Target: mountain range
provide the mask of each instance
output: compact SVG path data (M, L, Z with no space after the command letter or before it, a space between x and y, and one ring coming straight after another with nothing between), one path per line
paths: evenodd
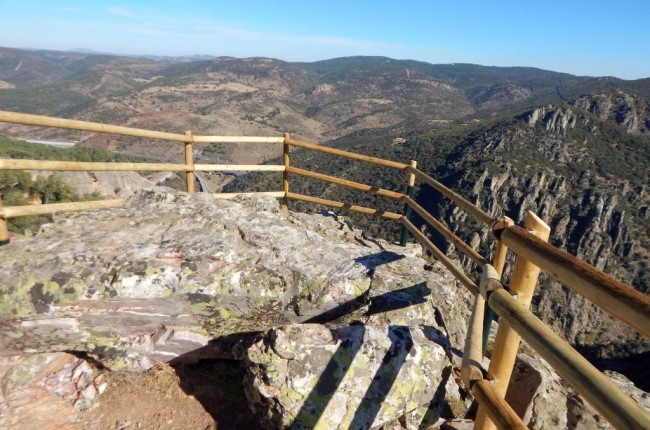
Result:
M584 94L616 90L650 98L650 79L627 81L609 77L590 78L526 67L490 67L468 64L432 64L409 60L396 60L384 57L348 57L308 63L291 63L268 58L240 58L222 57L197 61L156 61L151 59L72 52L32 51L0 48L0 109L80 119L179 132L190 129L196 134L275 135L286 132L310 141L321 142L345 136L358 131L379 129L406 132L482 120L493 116L540 106L549 103L570 101ZM178 145L142 143L114 139L99 135L81 136L46 130L38 133L40 138L68 138L81 141L84 146L110 147L117 150L177 159ZM259 162L279 153L276 146L257 146L254 151L223 148L215 154L234 162ZM23 128L1 126L0 131L12 135L27 133Z

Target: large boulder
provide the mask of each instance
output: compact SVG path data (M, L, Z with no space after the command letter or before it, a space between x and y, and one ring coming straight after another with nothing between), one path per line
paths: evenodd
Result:
M332 330L317 324L288 325L271 331L265 337L254 344L247 350L248 376L246 387L250 402L270 428L322 429L351 428L360 429L377 428L424 407L428 410L429 423L435 423L450 401L458 401L461 391L452 378L452 367L449 345L441 342L434 328L393 325L382 328L365 325L351 325Z
M195 195L159 188L137 192L123 209L62 214L33 237L12 237L12 242L2 249L3 262L0 272L0 354L77 350L89 353L110 368L144 369L150 367L153 360L166 361L207 344L211 338L241 332L261 331L295 322L329 322L345 316L350 320L361 319L372 296L413 289L432 292L431 297L445 296L432 305L420 292L418 321L434 320L435 311L454 320L454 340L464 336L465 314L446 312L445 304L468 304L468 298L439 264L432 265L421 259L419 246L402 248L380 241L368 240L335 217L294 214L280 208L276 200L258 197L226 202L203 193Z

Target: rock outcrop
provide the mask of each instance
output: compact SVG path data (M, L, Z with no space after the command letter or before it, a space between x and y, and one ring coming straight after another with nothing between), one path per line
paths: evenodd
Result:
M1 345L4 352L67 350L87 351L102 357L131 357L127 361L110 366L148 367L147 359L164 359L206 344L210 338L237 332L262 330L288 323L308 321L338 310L341 315L356 307L367 305L370 289L380 295L386 292L420 286L426 289L448 293L453 290L454 281L437 266L425 268L426 262L417 259L417 248L396 248L388 244L365 239L334 218L317 217L281 212L276 202L255 198L239 203L218 200L206 195L192 195L159 190L142 192L134 195L126 209L57 216L57 222L44 226L35 238L16 238L3 251L3 267L0 273L2 325L5 329ZM459 321L455 335L461 336L465 329Z
M126 171L122 172L118 171L70 172L56 172L55 174L60 177L74 189L80 195L99 195L106 199L115 198L128 198L138 190L145 188L151 188L154 184L136 172ZM50 176L53 172L47 171L32 172L36 176Z
M366 325L353 325L331 330L321 325L291 325L273 331L249 349L247 355L249 374L247 389L252 402L271 428L313 429L318 424L319 428L377 428L409 413L422 412L418 424L433 424L439 419L444 407L449 411L449 403L463 404L460 390L453 378L449 346L432 326L412 327L392 325L382 329ZM464 413L468 405L453 412Z
M643 124L648 114L643 99L618 92L584 96L569 105L549 105L532 110L519 116L507 127L494 127L463 147L461 160L454 166L444 168L442 174L459 179L455 189L495 217L507 215L521 225L528 211L536 212L551 228L551 243L586 261L646 294L650 293L648 210L647 166L642 162L631 161L644 156L645 133L643 128L631 124ZM549 324L555 327L570 342L588 351L593 359L630 356L650 351L650 343L634 330L611 318L598 308L573 292L543 277L533 304L535 311ZM464 229L472 223L469 216L434 196L425 193L419 198L453 230L484 255L489 255L493 244L491 235L487 230L477 234L475 229ZM512 267L511 259L506 267L506 276ZM461 258L468 268L471 262Z
M254 197L235 202L219 200L206 195L192 195L159 189L136 193L124 209L60 215L33 237L13 237L11 244L3 248L3 266L0 272L1 354L26 354L69 350L86 353L111 369L145 370L156 361L166 361L184 355L194 359L233 356L219 341L235 333L254 333L294 323L308 322L336 324L339 340L352 335L350 342L363 342L366 359L398 354L392 370L414 384L432 380L400 403L393 397L379 416L383 423L428 404L436 393L443 405L444 397L434 379L452 373L451 345L462 345L470 297L441 267L421 259L419 247L402 248L380 241L368 239L337 218L290 213L280 209L276 200ZM418 342L400 342L401 353L391 346L391 340L405 332ZM355 321L368 324L367 336L358 336L358 326L344 327ZM240 350L238 357L255 363L255 345L250 351ZM416 361L406 360L402 350L412 343L408 350L419 351ZM321 374L323 362L314 363L314 375ZM366 368L370 381L376 368ZM317 325L324 334L330 330ZM459 387L452 389L459 397Z
M472 400L456 375L472 298L439 264L423 260L419 246L401 247L366 237L338 217L293 213L280 208L276 200L260 197L229 201L157 188L136 193L122 209L60 215L33 237L13 237L11 244L3 248L3 263L0 273L0 356L17 357L26 364L46 360L44 366L31 366L35 383L67 388L73 380L77 391L56 393L58 403L73 395L80 408L87 407L105 387L99 379L83 376L76 358L63 353L71 350L111 369L143 370L156 361L191 362L205 358L241 359L247 368L246 390L250 405L267 428L312 428L317 421L324 428L415 428L466 415ZM537 428L562 428L569 412L562 408L556 410L557 420L541 420L544 405L549 408L571 395L557 382L534 385L528 394L533 412L525 416ZM20 419L25 416L11 401L17 390L6 390L21 367L12 364L14 370L1 369L4 401L0 406ZM70 360L52 370L47 356Z
M84 360L65 352L22 355L0 356L0 428L12 429L82 428L74 425L76 421L75 413L89 411L96 403L99 395L105 391L107 385L102 376Z
M594 114L603 119L612 119L625 128L628 133L635 134L647 133L650 128L650 107L648 103L638 96L619 91L614 92L604 93L580 97L575 101L575 105Z

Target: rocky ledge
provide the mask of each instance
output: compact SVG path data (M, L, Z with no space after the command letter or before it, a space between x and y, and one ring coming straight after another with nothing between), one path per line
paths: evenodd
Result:
M66 352L89 357L109 369L143 370L159 360L186 363L206 358L239 359L247 366L246 391L250 407L267 428L363 428L420 428L445 418L464 417L472 401L454 373L465 334L471 297L439 264L425 260L418 246L401 247L368 238L334 214L312 215L288 212L271 199L256 196L229 201L158 188L137 192L123 209L60 215L33 237L16 237L1 250L0 287L0 355L13 358L0 368L3 380L15 374L16 357ZM533 428L565 427L569 417L595 415L579 402L569 409L571 396L545 364L528 358L523 396L518 396L521 412ZM10 410L7 393L0 400L0 410ZM44 371L43 381L53 379ZM31 368L27 373L41 375Z

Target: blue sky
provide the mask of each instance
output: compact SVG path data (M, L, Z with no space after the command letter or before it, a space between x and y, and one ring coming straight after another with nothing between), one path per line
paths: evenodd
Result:
M337 0L268 1L250 0L186 0L72 1L0 0L0 46L64 50L81 48L121 54L186 55L196 54L239 57L264 56L291 61L310 61L350 55L382 55L399 59L413 59L435 63L469 63L504 66L529 66L581 75L598 76L610 75L626 79L650 78L650 33L647 29L650 16L650 0L487 1Z

